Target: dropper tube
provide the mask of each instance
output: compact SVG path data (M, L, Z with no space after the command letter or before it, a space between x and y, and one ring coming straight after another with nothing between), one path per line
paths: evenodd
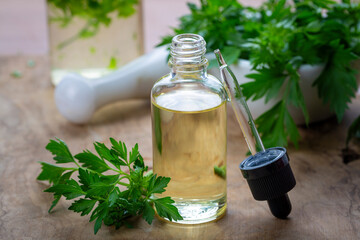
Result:
M220 72L223 83L228 94L231 99L231 103L233 107L235 114L243 133L249 149L252 155L256 154L257 152L261 152L266 151L264 147L256 127L250 111L247 105L245 97L244 97L240 86L235 76L224 60L219 49L214 51L217 60L220 67Z
M240 164L240 168L243 174L244 178L246 178L252 193L256 200L267 200L270 209L273 215L278 218L285 218L290 214L292 207L290 200L287 193L295 186L296 182L289 164L289 159L285 148L270 148L265 150L262 142L243 94L240 86L235 76L231 70L227 65L221 54L220 50L216 49L214 52L220 67L221 78L228 95L231 99L231 103L233 107L235 114L243 133L248 146L253 156L246 159Z

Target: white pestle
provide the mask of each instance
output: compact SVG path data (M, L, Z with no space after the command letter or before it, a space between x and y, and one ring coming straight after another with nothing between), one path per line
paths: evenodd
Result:
M103 77L95 79L87 79L79 74L71 73L65 75L61 82L56 86L55 93L55 99L56 105L59 111L65 118L71 122L80 124L88 122L91 118L94 112L99 108L109 103L124 99L135 98L149 98L151 89L154 83L161 77L168 73L169 69L166 60L169 53L165 47L160 47L147 54L140 57L121 68Z

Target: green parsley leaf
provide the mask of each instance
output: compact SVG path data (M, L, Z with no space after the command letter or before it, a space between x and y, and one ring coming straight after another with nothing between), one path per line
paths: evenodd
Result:
M230 46L226 46L228 47L224 47L223 51L223 55L229 65L234 63L237 62L238 59L240 55L241 51L239 48Z
M61 195L58 195L54 194L54 199L51 206L50 207L48 211L49 214L55 206L56 206L59 201L61 197Z
M75 170L73 170L65 173L58 179L57 184L62 184L66 182L68 180L69 180L72 174ZM50 213L52 210L57 204L61 197L61 195L55 194L54 195L54 199L51 206L50 207L48 211ZM38 180L40 180L39 178Z
M264 146L270 147L283 146L287 146L287 133L290 132L297 142L299 135L295 125L295 134L290 131L294 131L294 126L290 123L293 123L292 119L288 111L285 103L283 101L279 102L268 111L261 115L256 121L259 127L258 130L262 133L272 133L270 134L262 135L262 139ZM287 120L288 126L289 128L284 127L285 120Z
M144 219L149 223L147 224L151 224L154 218L155 214L155 212L153 208L149 203L150 202L145 201L144 206L143 219Z
M174 199L173 201L170 197L166 197L157 199L153 200L156 210L160 217L163 217L169 219L170 221L177 220L181 220L183 219L179 213L177 209L172 203L174 203Z
M335 41L331 44L334 49L334 53L333 57L329 61L320 77L314 82L314 86L318 86L318 92L319 96L323 99L324 104L329 104L330 108L336 113L338 121L341 121L345 111L348 107L348 103L350 103L352 98L354 98L357 87L356 76L355 78L356 71L350 67L350 63L358 57L351 52L350 49L345 49L343 44L342 46L339 41Z
M58 184L51 187L45 190L45 192L51 192L55 194L56 195L61 195L65 196L67 200L73 199L80 196L84 195L85 193L81 188L77 182L75 180L71 179L72 180L67 180L65 184Z
M118 142L112 138L110 138L110 140L112 144L112 149L116 155L118 155L123 161L120 160L119 163L119 165L123 165L126 166L127 160L127 149L125 143L124 143L120 141Z
M100 176L97 174L89 171L89 170L81 168L78 169L79 173L78 177L79 179L79 183L83 184L81 186L81 187L83 191L87 191L90 189L90 185L96 183L100 182Z
M139 168L148 170L147 169L147 167L145 167L143 159L141 155L138 155L137 159L134 161L134 168Z
M91 184L89 188L90 188L87 192L86 197L97 197L95 196L106 197L113 189L114 187L111 183L110 185L102 182L98 182L98 183Z
M101 159L94 154L89 151L90 150L86 150L81 153L75 155L74 157L79 160L80 163L82 163L82 166L91 170L97 171L97 172L101 173L108 170L109 168L109 166Z
M48 180L50 184L51 183L57 183L62 175L68 168L60 167L49 163L43 162L39 162L42 166L42 171L37 178L37 180L42 180L40 181Z
M97 142L93 144L95 145L94 146L97 152L101 158L101 159L105 160L112 161L114 160L114 156L111 154L110 150L106 147L104 143L101 143Z
M130 153L129 164L131 164L136 160L138 159L139 155L138 148L138 144L134 144L136 145L133 147L131 152Z
M168 177L160 177L162 176L157 177L156 173L155 175L153 175L149 182L148 189L148 194L158 193L162 193L165 192L165 189L170 181L170 178Z
M81 217L82 216L89 214L91 212L97 201L98 200L84 199L85 198L74 201L70 207L67 209L72 210L75 212L81 213Z
M75 162L74 159L67 146L61 139L56 139L59 141L52 140L47 144L46 149L56 156L53 158L56 162L57 163L66 163Z
M101 228L103 219L105 218L108 213L109 209L108 207L108 203L106 202L102 202L102 203L98 205L92 213L92 214L90 218L90 222L95 220L96 219L94 227L94 234L96 234L100 228Z
M119 190L116 186L116 189L115 187L109 195L108 199L109 203L109 207L111 207L116 203L119 198L119 194L118 193Z
M265 96L265 103L277 96L279 92L280 88L283 84L287 76L278 71L274 71L268 68L263 68L258 70L257 69L258 73L252 73L245 76L249 78L256 80L241 85L243 91L244 96L248 99L252 98L253 100L257 100Z

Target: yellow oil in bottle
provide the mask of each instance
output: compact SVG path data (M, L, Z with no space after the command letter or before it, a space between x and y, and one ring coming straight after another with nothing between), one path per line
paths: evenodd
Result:
M214 167L226 166L226 137L227 133L226 112L226 102L217 94L205 89L196 89L184 87L152 97L153 161L154 173L162 176L171 177L171 181L163 194L158 194L154 197L161 197L170 196L175 201L175 205L184 219L181 223L191 224L211 221L219 218L225 213L226 205L226 177L218 175L214 172Z

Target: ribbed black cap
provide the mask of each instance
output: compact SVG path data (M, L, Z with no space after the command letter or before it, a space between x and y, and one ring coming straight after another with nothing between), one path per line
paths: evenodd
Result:
M268 200L269 206L272 212L277 217L284 218L291 212L291 204L288 198L287 193L295 186L296 182L293 173L289 164L289 158L286 152L286 149L281 147L276 147L267 149L263 152L259 152L254 155L249 157L243 161L240 165L241 172L248 183L253 196L257 200ZM287 204L285 200L288 200Z

